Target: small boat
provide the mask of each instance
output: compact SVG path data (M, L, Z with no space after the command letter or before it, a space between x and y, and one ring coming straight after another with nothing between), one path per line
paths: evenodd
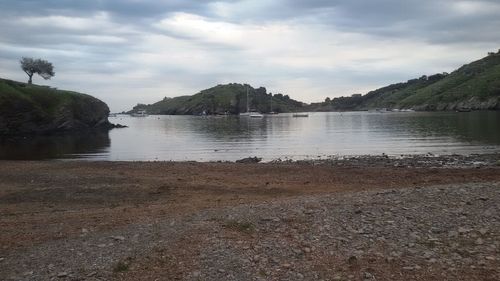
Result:
M263 118L264 116L264 115L257 112L249 112L249 117L252 118Z
M293 117L307 117L309 116L308 113L296 113L291 116Z
M148 115L145 110L140 110L136 112L131 114L132 117L147 117Z

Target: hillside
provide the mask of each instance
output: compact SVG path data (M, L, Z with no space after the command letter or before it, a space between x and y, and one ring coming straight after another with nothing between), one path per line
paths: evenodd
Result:
M139 104L133 108L130 112L136 112L140 110L145 110L150 114L176 114L180 115L187 114L189 115L206 113L207 114L237 114L242 112L246 112L247 100L247 87L249 94L249 109L265 113L272 111L277 112L290 112L301 111L303 108L303 103L289 98L289 95L275 94L277 95L268 94L264 87L254 88L246 84L242 84L230 83L232 84L220 85L202 91L192 96L183 96L172 98L165 98L161 101L149 105Z
M109 108L105 103L91 96L74 92L59 90L45 86L30 85L25 83L2 79L0 79L0 135L37 134L42 134L61 131L73 131L98 128L108 129L114 126L108 122Z
M490 53L487 57L463 66L450 74L446 73L425 76L402 83L393 84L370 92L365 95L354 95L350 97L342 97L311 105L310 110L322 111L341 110L365 110L377 108L385 108L425 110L454 110L462 108L479 109L500 109L500 50L498 54Z

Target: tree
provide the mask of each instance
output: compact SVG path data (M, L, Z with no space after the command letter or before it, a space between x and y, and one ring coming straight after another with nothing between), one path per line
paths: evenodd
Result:
M44 78L45 80L49 79L55 75L52 63L49 62L45 60L40 59L36 59L24 57L20 60L21 67L22 69L28 76L29 77L28 84L32 84L32 75L37 74Z

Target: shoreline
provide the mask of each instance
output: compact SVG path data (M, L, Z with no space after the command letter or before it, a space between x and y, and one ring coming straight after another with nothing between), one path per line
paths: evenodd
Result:
M169 160L109 160L77 159L57 159L35 160L0 160L0 164L3 161L22 161L26 162L39 161L48 161L79 162L98 163L102 162L117 163L172 163L227 164L257 164L264 165L268 164L277 165L283 164L302 165L322 165L335 166L358 167L384 167L407 168L457 168L500 167L500 152L493 153L447 154L435 154L431 153L419 154L383 154L349 155L333 155L321 157L320 156L301 159L279 158L263 161L261 157L255 156L251 156L237 160L232 161L226 160L213 160L205 161L187 160L183 161Z
M454 280L463 275L469 280L494 280L500 275L500 244L500 222L495 216L500 210L500 170L498 154L483 155L392 159L385 156L339 159L330 162L230 163L202 162L20 161L0 161L0 271L0 280L144 280L165 279L194 280L247 280L312 279L357 280L372 276L380 280L433 280L446 274L445 280ZM460 259L445 253L455 253L454 242L465 245L458 247Z

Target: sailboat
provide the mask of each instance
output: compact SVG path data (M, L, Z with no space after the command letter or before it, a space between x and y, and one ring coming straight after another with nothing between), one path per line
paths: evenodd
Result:
M246 96L247 94L246 101L247 111L244 113L240 113L240 116L248 116L251 118L262 118L265 116L261 114L261 113L253 111L250 111L249 104L249 92L248 87L247 85L246 92Z

